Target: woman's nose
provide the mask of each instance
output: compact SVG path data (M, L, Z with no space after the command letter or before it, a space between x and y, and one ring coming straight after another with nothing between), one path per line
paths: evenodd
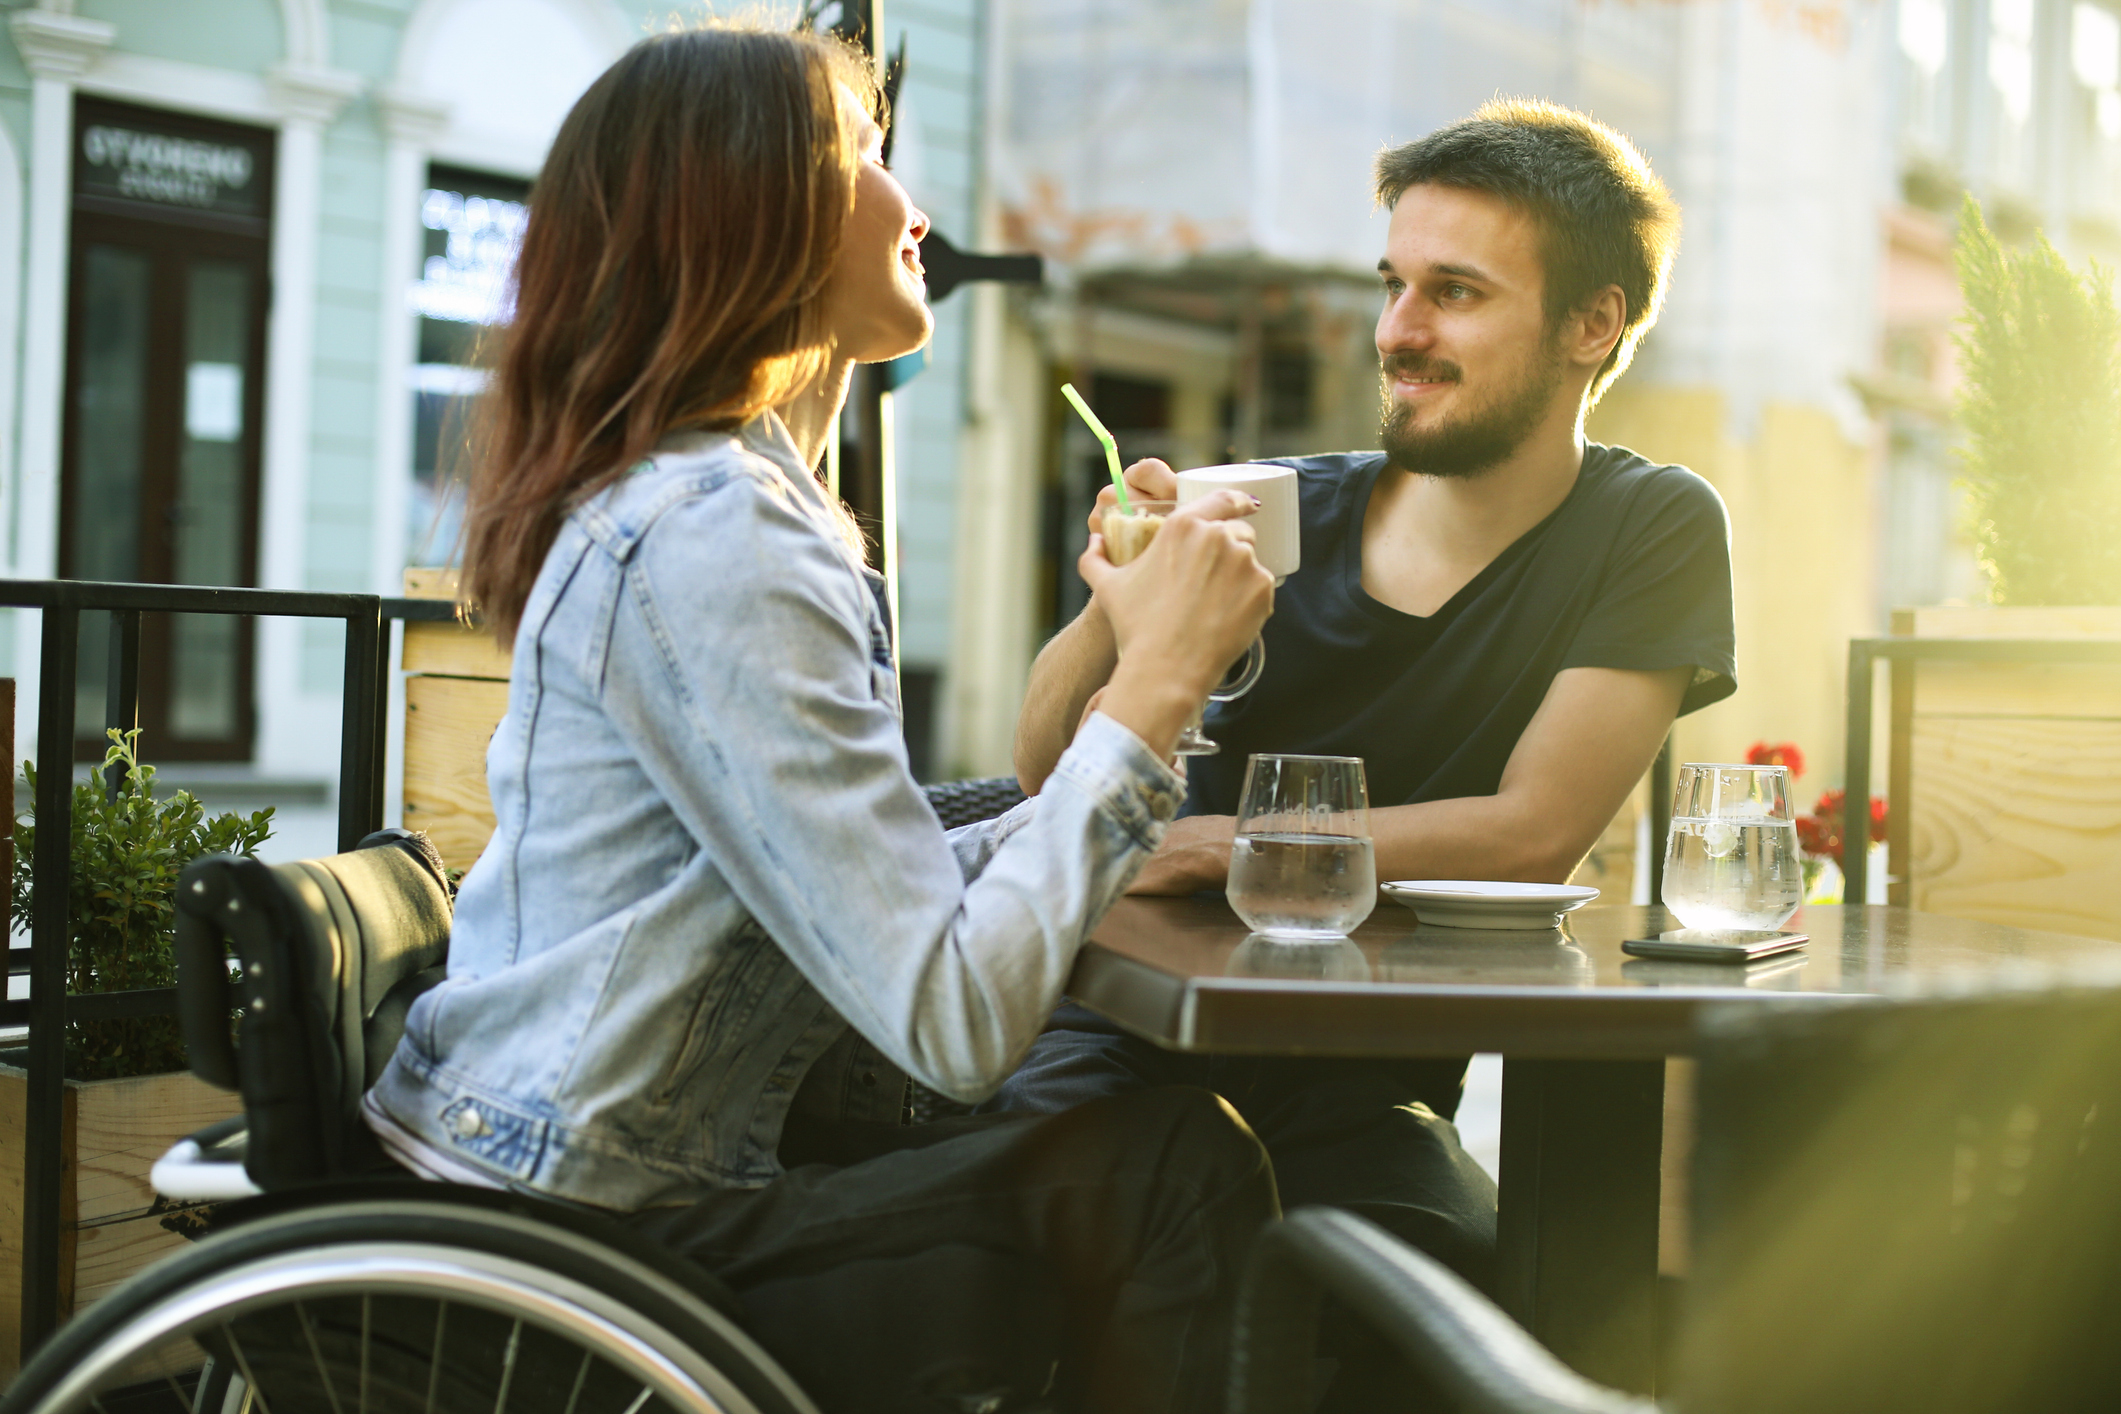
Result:
M916 242L923 240L931 228L931 222L925 214L917 208L912 208L911 215L910 232Z

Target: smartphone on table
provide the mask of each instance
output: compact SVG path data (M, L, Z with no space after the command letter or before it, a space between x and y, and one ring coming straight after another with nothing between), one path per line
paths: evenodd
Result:
M1641 957L1675 960L1743 964L1801 948L1808 940L1808 933L1771 930L1732 930L1684 929L1669 931L1652 938L1633 938L1622 941L1623 951Z

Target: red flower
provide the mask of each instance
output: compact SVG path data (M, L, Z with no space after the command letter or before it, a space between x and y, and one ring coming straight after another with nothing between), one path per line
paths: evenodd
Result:
M1805 758L1799 747L1794 743L1771 744L1764 742L1757 742L1746 752L1746 763L1750 765L1782 766L1787 768L1793 778L1801 777L1805 768Z
M1821 795L1810 817L1800 818L1797 822L1800 844L1805 853L1813 856L1830 855L1839 866L1843 860L1842 832L1845 791L1831 790ZM1888 806L1884 799L1874 796L1870 800L1868 838L1871 843L1885 842L1887 836Z

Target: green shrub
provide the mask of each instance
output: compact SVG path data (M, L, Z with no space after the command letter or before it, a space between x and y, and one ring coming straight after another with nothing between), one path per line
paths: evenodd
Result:
M103 773L72 790L70 932L67 967L69 991L78 993L122 991L175 985L173 894L181 871L195 858L214 853L252 854L270 836L271 807L245 818L232 812L208 819L200 802L182 790L161 803L153 798L154 768L137 763L137 734L113 731ZM160 1073L188 1068L176 1019L151 1017L69 1024L66 1038L67 1074L75 1079L99 1079ZM26 932L35 910L35 768L23 763L33 808L16 821L13 924ZM114 798L103 785L109 767L121 764L127 769L126 781Z
M1978 554L1994 603L2029 605L2121 605L2121 326L2107 272L2095 264L2081 275L2040 235L2021 251L2003 247L1970 197L1962 209L1956 255L1965 308L1958 343L1963 358L1959 416L1966 434L1960 453Z

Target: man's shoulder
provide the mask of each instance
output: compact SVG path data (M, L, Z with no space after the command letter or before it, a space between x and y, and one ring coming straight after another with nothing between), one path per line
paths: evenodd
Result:
M1591 501L1626 506L1632 515L1673 515L1712 518L1720 522L1728 518L1720 495L1709 481L1682 464L1655 462L1624 446L1592 443L1586 447L1584 489Z
M1382 451L1354 451L1261 459L1263 464L1290 467L1297 472L1301 519L1308 529L1329 529L1353 514L1364 490L1375 477L1385 455Z
M1304 479L1331 482L1361 473L1382 462L1385 454L1381 451L1346 451L1341 452L1265 458L1260 459L1261 464L1292 467Z

